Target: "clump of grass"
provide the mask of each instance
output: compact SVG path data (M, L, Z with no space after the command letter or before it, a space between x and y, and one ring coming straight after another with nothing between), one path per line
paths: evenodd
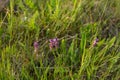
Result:
M90 0L63 0L65 1L57 0L47 0L43 1L37 0L11 0L7 7L3 8L6 10L5 12L1 11L0 15L0 74L0 79L5 80L9 80L18 79L16 80L25 79L29 80L51 79L49 80L58 79L67 79L94 80L98 79L99 80L103 79L108 80L116 80L120 79L119 75L120 73L119 67L120 49L119 44L120 46L119 36L120 38L119 27L119 17L118 19L119 13L118 9L119 7L119 0L100 0L98 1L94 0L88 1Z

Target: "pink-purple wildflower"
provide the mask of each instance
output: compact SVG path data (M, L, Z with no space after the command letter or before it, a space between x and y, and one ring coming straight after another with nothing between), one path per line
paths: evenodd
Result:
M100 39L96 38L93 43L93 46L96 46L99 40Z
M34 52L36 53L38 50L39 44L36 40L34 43Z
M58 43L58 38L53 38L55 39L49 39L49 44L50 50L58 48L59 42Z

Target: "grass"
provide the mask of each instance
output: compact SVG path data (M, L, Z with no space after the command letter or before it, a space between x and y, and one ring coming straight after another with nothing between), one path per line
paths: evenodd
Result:
M98 0L100 1L94 0L43 0L45 1L39 0L10 0L9 4L0 12L0 79L3 80L54 80L111 80L119 80L120 78L120 39L120 13L119 6L120 0ZM58 48L54 48L50 51L49 44L49 39L53 39L57 38L59 42ZM34 42L39 40L39 47L35 53L34 51ZM97 37L99 40L94 47L93 44ZM38 54L38 56L35 55Z

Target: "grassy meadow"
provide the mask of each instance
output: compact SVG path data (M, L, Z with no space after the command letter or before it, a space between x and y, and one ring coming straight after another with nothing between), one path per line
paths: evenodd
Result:
M120 0L10 0L8 4L0 11L0 80L120 80Z

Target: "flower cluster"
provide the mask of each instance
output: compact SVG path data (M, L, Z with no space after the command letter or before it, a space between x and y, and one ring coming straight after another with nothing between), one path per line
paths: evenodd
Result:
M52 38L54 39L49 39L49 46L50 50L55 49L57 49L59 46L59 42L58 38ZM34 44L34 53L37 53L38 51L39 45L38 41L35 41ZM93 45L94 48L96 46L99 40L97 37L93 42L92 46Z
M54 49L58 48L59 42L58 43L58 38L53 38L55 39L49 39L49 46L52 51L53 47Z

